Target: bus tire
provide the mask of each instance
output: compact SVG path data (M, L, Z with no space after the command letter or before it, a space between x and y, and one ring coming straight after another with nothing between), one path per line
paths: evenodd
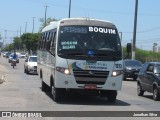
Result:
M47 86L43 80L42 79L41 85L41 89L42 91L46 91L47 90Z
M60 102L62 100L63 90L64 89L59 88L55 88L54 85L51 85L51 91L53 98L54 101L56 102Z
M46 84L43 80L42 74L40 75L41 83L41 91L45 91L43 92L47 91L47 87L48 88Z
M117 91L115 90L110 90L106 93L108 93L107 96L109 102L113 102L113 104L116 100L117 95Z

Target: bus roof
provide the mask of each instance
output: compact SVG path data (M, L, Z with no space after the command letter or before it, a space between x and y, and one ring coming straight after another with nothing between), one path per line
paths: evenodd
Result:
M86 18L64 18L64 19L57 21L50 22L50 24L43 29L42 28L42 32L43 32L57 28L60 24L62 26L73 25L79 25L94 26L100 26L105 27L116 28L114 24L108 21L96 19Z

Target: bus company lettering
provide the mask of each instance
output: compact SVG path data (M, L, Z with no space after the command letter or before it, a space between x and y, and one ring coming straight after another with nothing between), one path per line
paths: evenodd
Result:
M82 63L76 63L76 64L79 68L86 69L86 70L89 69L102 70L106 70L107 68L107 64L105 63L99 63L101 62L95 63L91 63L86 62Z
M116 34L116 30L114 29L105 28L99 27L89 27L89 32L96 32L105 33L112 34Z

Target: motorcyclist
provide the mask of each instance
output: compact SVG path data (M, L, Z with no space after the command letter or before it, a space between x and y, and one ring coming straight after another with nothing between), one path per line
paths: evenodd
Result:
M12 57L12 59L15 59L16 61L17 57L16 53L15 52Z
M13 67L13 69L15 65L16 67L17 56L15 52L12 57L11 67L12 65Z

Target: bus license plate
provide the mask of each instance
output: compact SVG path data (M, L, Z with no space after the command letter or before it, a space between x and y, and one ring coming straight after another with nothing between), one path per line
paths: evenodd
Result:
M84 88L87 89L96 89L97 87L97 85L91 84L87 85L85 85Z

